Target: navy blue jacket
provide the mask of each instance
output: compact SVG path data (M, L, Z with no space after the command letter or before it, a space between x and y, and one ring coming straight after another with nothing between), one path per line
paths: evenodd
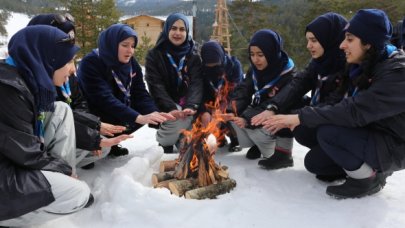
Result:
M136 76L132 78L132 82L130 90L131 94L130 103L129 107L125 103L125 98L124 94L119 88L112 74L112 69L106 66L97 53L93 51L83 58L78 69L78 76L82 90L87 99L89 108L94 115L99 116L102 122L125 126L135 130L141 126L135 123L135 120L139 114L145 115L158 110L145 87L142 70L138 63L134 61L134 66L133 70L136 74ZM127 83L123 82L125 87L129 84L129 79Z
M302 125L313 128L326 124L352 128L360 127L368 129L371 133L376 145L379 161L383 171L393 171L405 168L405 65L405 54L401 51L392 58L391 58L377 64L373 71L371 85L367 89L359 91L356 96L346 98L334 105L328 105L321 107L305 107L298 111L299 118Z

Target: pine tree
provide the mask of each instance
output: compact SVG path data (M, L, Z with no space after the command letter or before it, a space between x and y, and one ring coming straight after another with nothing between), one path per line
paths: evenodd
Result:
M79 56L83 56L90 52L93 49L97 47L97 39L100 32L108 27L113 24L118 22L121 14L116 8L114 0L100 0L96 1L92 0L76 0L72 1L67 1L67 7L69 11L75 18L76 31L77 41L81 48Z

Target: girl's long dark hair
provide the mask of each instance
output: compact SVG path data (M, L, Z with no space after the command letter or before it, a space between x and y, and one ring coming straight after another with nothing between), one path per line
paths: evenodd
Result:
M376 64L378 63L381 58L381 52L377 50L374 46L372 46L366 51L364 59L360 67L362 68L362 72L353 82L353 86L357 86L360 90L366 89L370 86L372 75L372 73ZM344 94L348 91L349 86L351 82L349 75L351 66L353 64L346 64L346 67L345 72L338 90L339 93ZM362 41L361 42L363 45L367 45Z

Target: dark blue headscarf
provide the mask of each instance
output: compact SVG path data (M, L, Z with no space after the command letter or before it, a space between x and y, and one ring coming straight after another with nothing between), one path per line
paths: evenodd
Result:
M72 60L79 48L72 43L69 36L60 30L54 27L46 25L37 25L24 28L16 33L11 39L8 46L9 55L13 59L20 74L26 83L34 97L39 112L48 111L53 111L53 104L56 96L55 87L52 80L54 72L62 67Z
M59 24L55 18L56 14L41 14L32 18L29 22L27 26L36 25L51 25L58 28L66 33L68 33L73 30L74 31L75 31L75 27L73 22L69 20L66 19L64 22L60 23Z
M256 74L259 85L261 87L266 83L271 80L280 75L289 60L288 56L282 49L283 41L279 34L269 29L263 29L258 31L253 35L249 44L248 52L250 53L250 46L256 46L260 48L266 58L268 65L265 69L259 70L255 67L250 58L249 59L252 67Z
M203 65L208 64L218 63L221 65L224 63L225 59L225 51L223 47L216 41L212 40L207 42L202 45L201 50L201 56Z
M137 34L130 26L123 24L115 24L100 33L98 40L98 49L99 55L104 64L105 64L112 69L117 73L121 80L127 81L132 67L135 61L133 56L128 63L121 63L118 58L118 53L119 43L126 39L130 37L134 37L135 41L135 48L138 40Z
M343 50L339 49L339 45L344 39L344 29L348 22L344 17L338 14L330 12L322 15L318 17L308 24L306 28L306 32L308 31L313 33L315 37L324 49L324 54L320 57L316 59L312 59L309 66L314 68L317 74L324 76L338 71L343 69L346 61L345 56Z
M189 23L187 18L184 14L178 13L174 13L170 15L169 15L165 22L162 33L160 35L156 44L157 49L158 48L163 48L164 51L167 51L177 59L180 59L191 51L194 45L194 43L190 35L189 34L189 28L190 30ZM181 45L180 46L176 46L171 43L169 39L169 34L170 30L173 25L177 20L181 20L184 22L186 30L186 38L185 42Z

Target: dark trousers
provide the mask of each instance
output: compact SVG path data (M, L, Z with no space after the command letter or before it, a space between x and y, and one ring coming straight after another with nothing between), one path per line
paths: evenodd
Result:
M318 142L317 135L317 128L310 128L300 125L294 129L293 133L296 141L302 145L303 145L311 149L308 152L305 157L304 162L305 167L308 171L317 175L338 175L345 174L344 170L337 164L323 151Z
M364 162L376 170L380 170L375 142L372 139L370 131L364 128L349 128L331 125L325 125L318 128L317 137L320 146L334 162L346 170L352 171L358 169Z

